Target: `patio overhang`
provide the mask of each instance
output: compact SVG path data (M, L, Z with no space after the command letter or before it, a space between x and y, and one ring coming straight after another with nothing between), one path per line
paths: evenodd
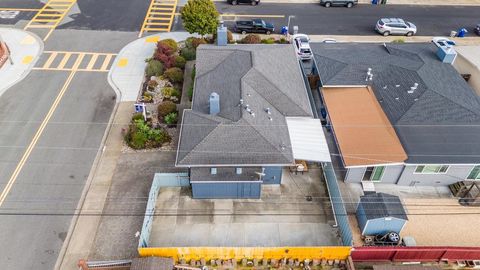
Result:
M329 150L320 120L307 117L286 117L286 120L290 138L294 159L319 162L331 162L331 159Z

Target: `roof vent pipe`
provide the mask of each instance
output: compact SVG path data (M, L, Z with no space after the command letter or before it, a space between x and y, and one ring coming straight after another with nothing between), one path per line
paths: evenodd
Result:
M220 111L220 99L219 95L215 92L212 92L209 97L209 107L210 115L215 115L219 113Z

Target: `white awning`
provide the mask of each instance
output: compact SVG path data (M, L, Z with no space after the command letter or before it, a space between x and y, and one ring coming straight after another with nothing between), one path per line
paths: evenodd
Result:
M300 160L323 162L331 162L330 154L320 120L306 117L287 117L286 119L294 158Z

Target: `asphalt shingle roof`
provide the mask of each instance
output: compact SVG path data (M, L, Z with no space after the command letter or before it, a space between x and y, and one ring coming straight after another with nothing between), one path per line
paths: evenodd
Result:
M408 220L408 218L404 208L398 196L396 196L384 193L370 193L372 194L367 194L360 197L360 203L364 210L366 217L368 220L387 217L394 217L405 220Z
M271 164L286 165L293 163L293 156L285 116L313 116L308 98L306 87L294 49L291 45L231 45L225 46L201 45L197 51L195 87L191 110L185 110L183 119L176 164L180 166L239 165L267 165ZM220 95L220 113L216 115L209 115L209 96L213 91ZM254 115L245 109L247 103ZM244 105L239 105L242 98Z
M311 43L322 84L327 86L342 85L362 85L371 84L373 88L377 99L393 125L408 156L406 163L417 164L480 164L480 99L455 69L452 65L441 62L436 55L436 46L432 44L377 44L339 43L333 44ZM371 83L366 83L366 76L368 68L372 68L373 78ZM406 93L416 82L418 86L413 94Z

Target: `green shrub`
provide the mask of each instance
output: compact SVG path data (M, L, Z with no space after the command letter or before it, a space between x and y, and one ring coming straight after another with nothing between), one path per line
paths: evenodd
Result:
M178 49L178 45L176 41L172 39L166 39L164 40L160 40L159 43L161 43L167 46L173 51L177 51Z
M193 83L189 86L188 90L187 94L188 94L189 99L191 102L193 95Z
M152 94L151 94L147 92L145 92L142 97L143 101L148 103L153 101L153 97Z
M174 112L167 114L164 118L165 123L169 125L176 124L177 122L177 112Z
M273 38L269 38L267 39L263 39L262 38L261 43L266 44L275 44L275 39Z
M170 141L171 138L165 130L158 129L154 129L148 126L143 120L144 119L140 119L135 121L129 126L129 130L125 138L126 141L129 146L135 149L142 149L155 147L159 147L164 143Z
M194 66L192 70L191 78L193 82L195 80L196 70L196 66Z
M135 113L132 117L132 122L136 121L137 120L144 120L144 118L143 113L139 112L140 113Z
M158 87L158 82L155 80L151 80L149 81L148 81L147 85L148 89L154 89L157 85Z
M188 48L193 48L193 44L192 43L194 39L194 37L188 37L185 41L185 47Z
M148 77L155 76L159 76L163 74L163 65L160 61L156 60L150 60L147 65L146 74Z
M287 44L288 42L286 38L282 37L281 37L278 42L280 44Z
M261 37L259 35L253 34L249 34L242 39L242 43L247 44L257 44L261 43Z
M166 87L162 89L162 95L166 97L166 98L175 97L180 98L180 91L175 88L171 87Z
M170 101L164 101L158 105L158 115L161 117L163 117L170 113L175 112L176 110L176 104Z
M182 69L185 67L186 61L184 57L180 56L175 56L174 65L176 67Z
M192 47L184 47L186 48L182 48L180 52L180 55L187 61L195 60L196 56L196 50Z
M183 81L183 71L179 68L175 67L167 69L164 73L164 76L168 79L173 83L178 83Z

